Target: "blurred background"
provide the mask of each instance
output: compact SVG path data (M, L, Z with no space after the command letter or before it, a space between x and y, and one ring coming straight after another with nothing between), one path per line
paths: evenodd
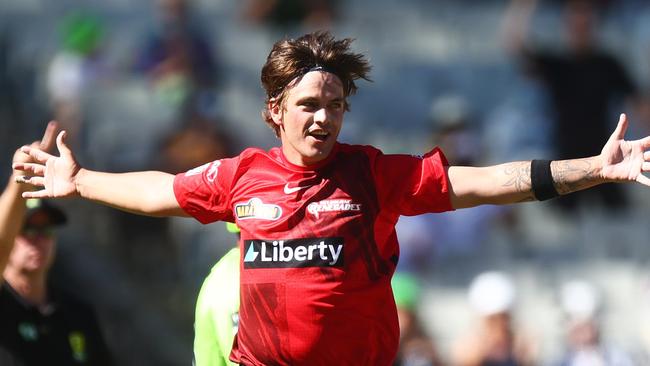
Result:
M48 120L56 118L70 133L70 141L82 165L94 170L123 171L154 169L177 173L255 145L266 149L279 144L260 116L264 97L258 74L274 41L319 29L329 29L338 37L355 37L354 50L365 53L373 63L372 82L360 82L342 132L341 141L374 145L389 153L422 154L439 144L454 165L485 165L521 159L579 157L598 153L623 110L631 121L628 139L650 134L650 2L641 0L594 1L472 0L253 0L237 1L215 0L85 0L0 0L0 168L0 179L9 178L11 157L16 147L39 138ZM590 360L588 350L606 348L621 361L604 363L650 365L650 259L649 190L632 184L599 189L549 202L502 207L487 206L444 214L401 219L398 228L402 251L398 272L407 278L406 305L437 362L469 365L467 349L485 349L485 360L503 353L519 360L517 364L561 364L563 359ZM219 224L205 226L188 219L154 219L139 217L78 200L62 201L72 221L61 233L55 277L96 305L109 343L121 365L189 365L192 355L192 328L195 299L204 276L237 239Z

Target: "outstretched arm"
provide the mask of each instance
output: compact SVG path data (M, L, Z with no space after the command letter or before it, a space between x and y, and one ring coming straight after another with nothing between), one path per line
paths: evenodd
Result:
M622 114L616 129L610 137L600 155L587 158L553 161L550 166L554 189L562 195L589 188L599 184L611 182L636 182L650 186L650 179L642 174L650 171L650 141L650 137L628 142L624 138L628 123L626 116ZM483 204L506 204L536 200L532 187L530 161L520 161L482 168L466 167L448 167L452 206L456 208L472 207Z
M168 173L152 171L127 173L106 173L93 171L82 168L76 160L72 152L65 143L65 130L57 135L56 144L61 156L55 156L34 147L25 146L20 149L33 158L36 163L14 163L13 168L31 176L23 175L16 178L18 182L30 184L43 189L23 193L24 198L53 198L78 196L132 213L153 216L187 216L176 200L173 190L173 175Z

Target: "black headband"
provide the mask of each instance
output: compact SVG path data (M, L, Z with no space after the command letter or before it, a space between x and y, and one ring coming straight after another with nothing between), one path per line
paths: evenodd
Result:
M336 71L336 70L330 67L321 65L316 63L315 65L302 68L288 83L280 88L277 89L270 95L274 98L281 94L285 88L295 80L301 78L308 73L314 71L318 71L327 72L332 74L338 77L344 85L344 90L346 94L349 92L349 88L343 80L344 80Z
M303 76L309 72L316 71L321 71L331 73L337 76L338 78L338 74L334 71L334 69L329 67L318 64L315 65L310 67L306 67L302 69L298 76Z

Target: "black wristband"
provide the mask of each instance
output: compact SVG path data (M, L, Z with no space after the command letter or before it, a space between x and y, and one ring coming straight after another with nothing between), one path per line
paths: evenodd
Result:
M557 197L559 194L555 188L550 168L551 160L531 160L531 185L533 194L537 200L542 201Z

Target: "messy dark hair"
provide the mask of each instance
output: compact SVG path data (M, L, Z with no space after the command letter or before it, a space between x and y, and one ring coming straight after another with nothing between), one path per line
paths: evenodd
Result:
M327 31L319 31L304 35L296 39L284 39L275 43L267 58L266 62L261 71L261 82L266 92L265 107L263 117L265 121L275 131L276 137L280 135L279 128L272 120L268 106L271 101L283 105L290 87L299 81L302 76L311 70L317 69L330 72L336 75L342 82L345 96L353 95L358 88L353 81L361 78L370 81L368 76L371 66L363 54L351 52L350 46L354 39L348 38L337 40ZM348 110L349 106L347 100L344 107Z

